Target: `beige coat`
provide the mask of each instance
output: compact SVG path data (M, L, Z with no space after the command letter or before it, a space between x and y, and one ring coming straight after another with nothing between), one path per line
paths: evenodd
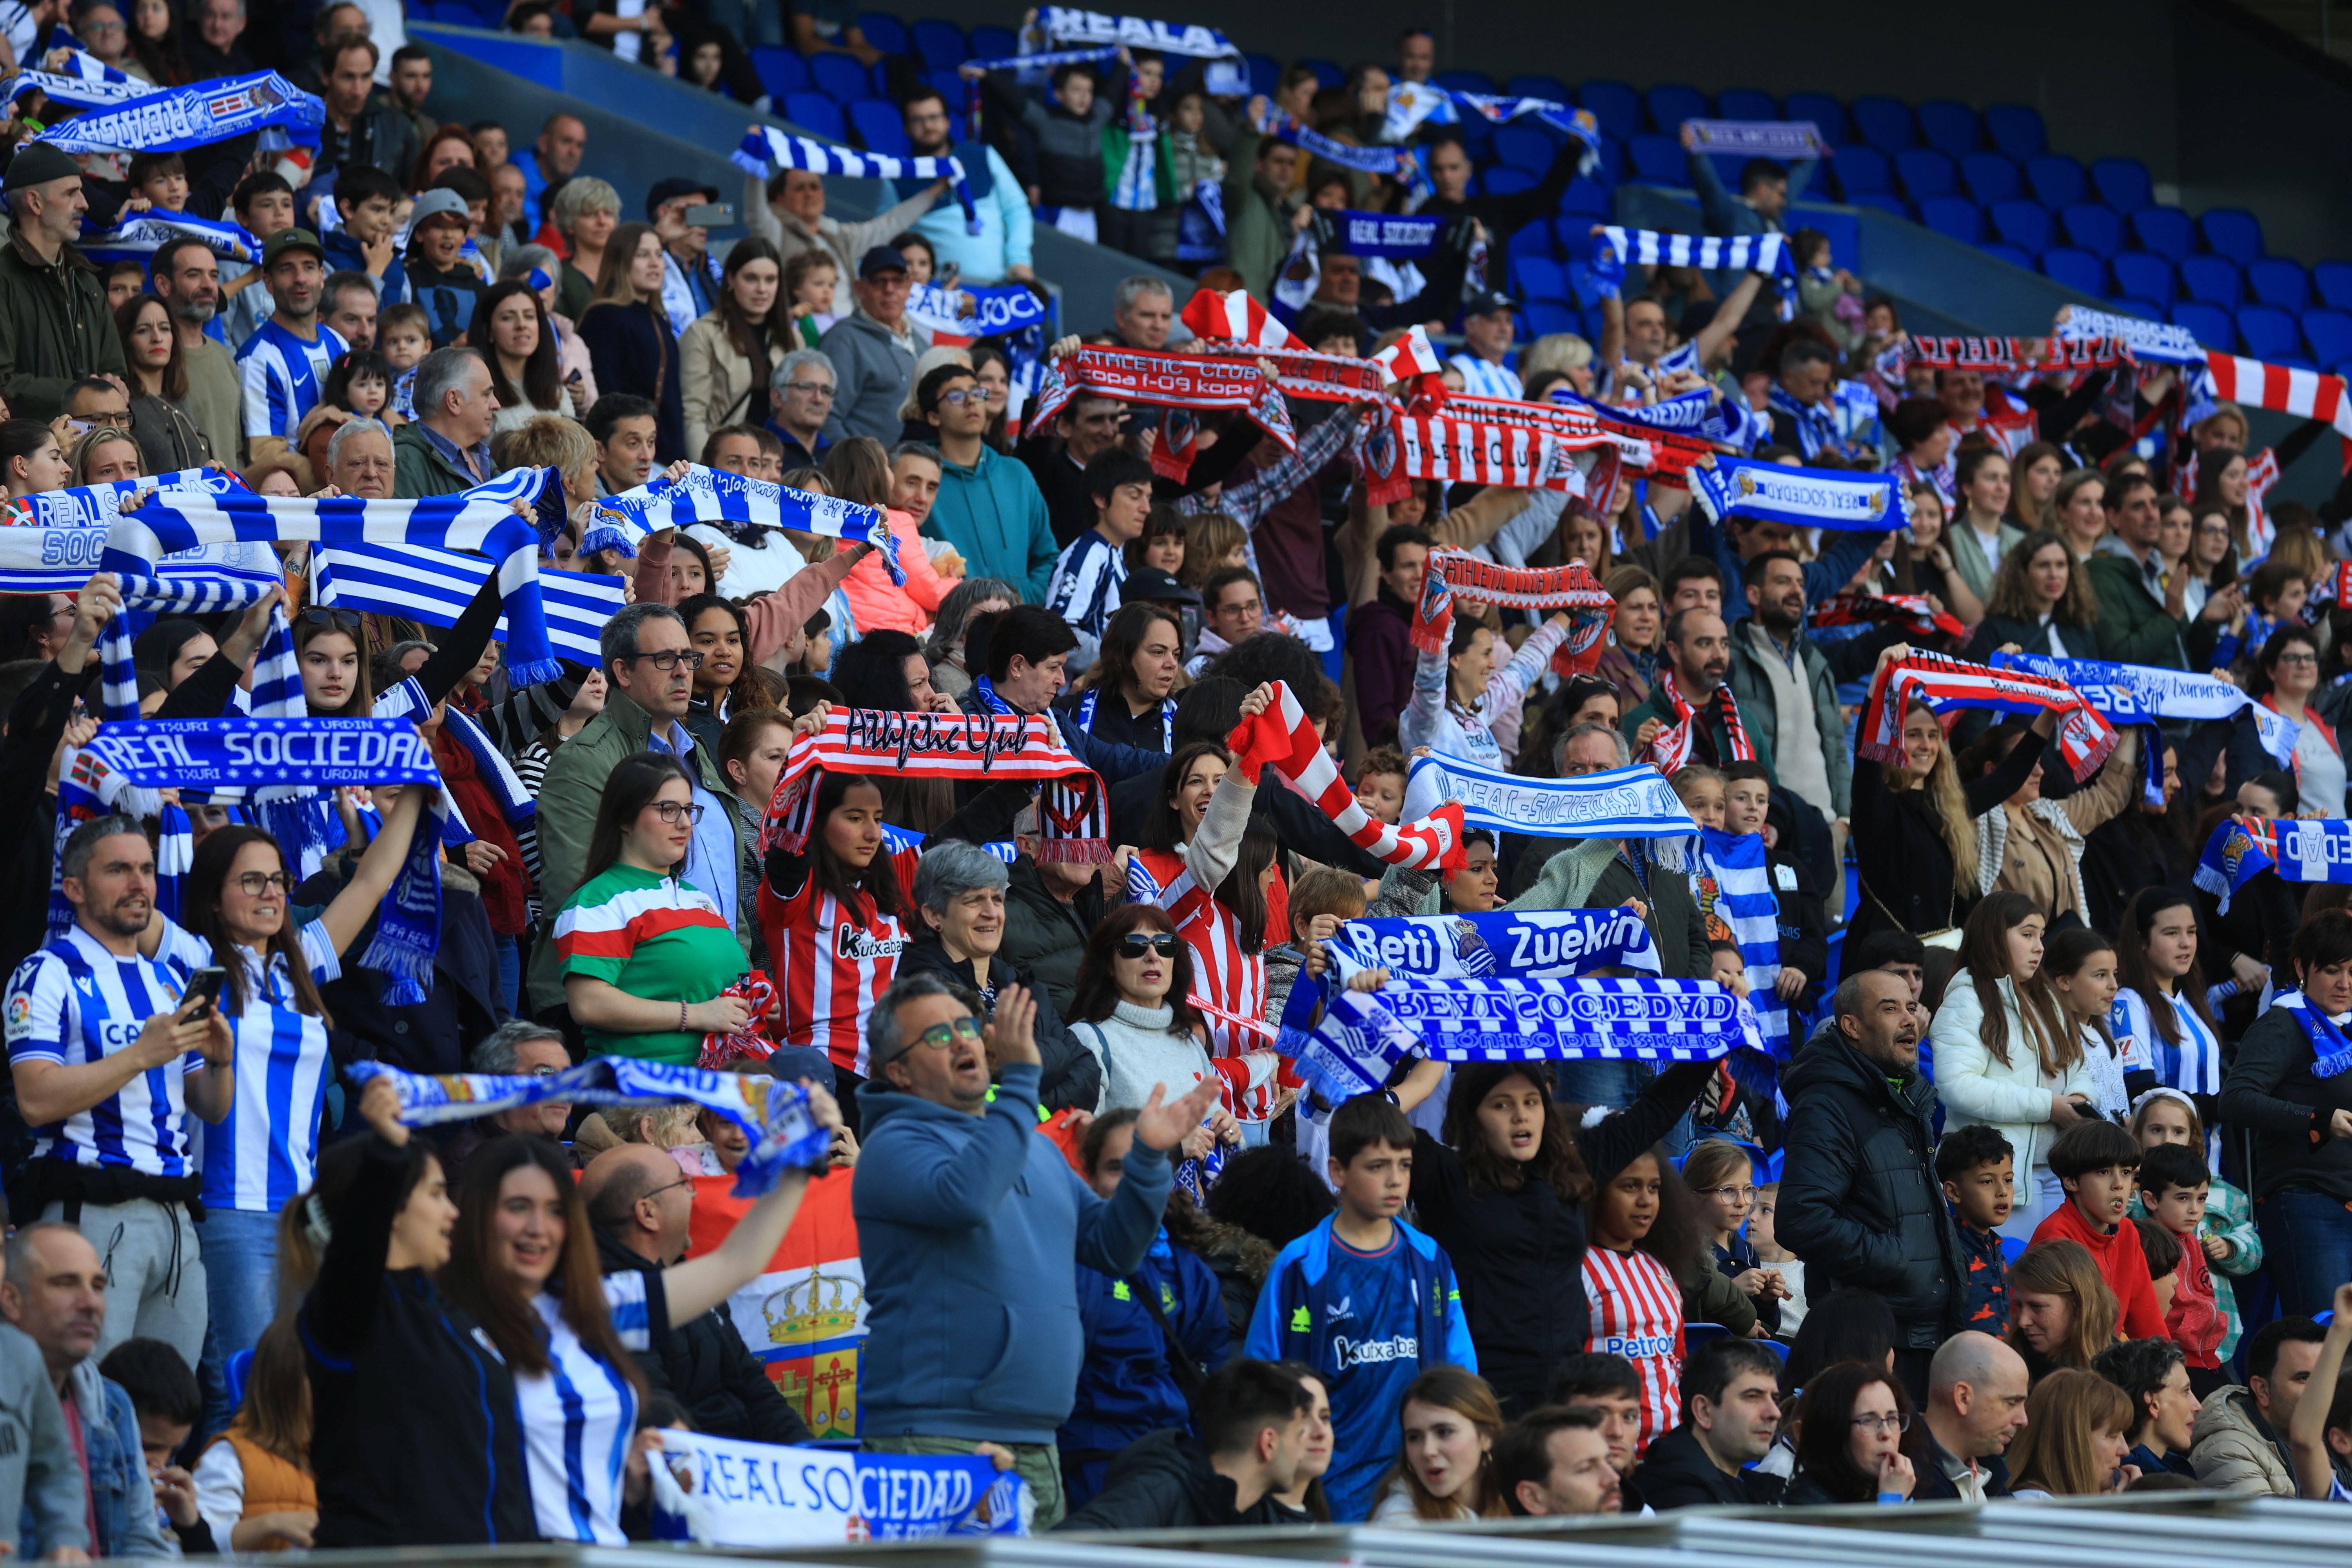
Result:
M821 247L831 253L837 265L833 314L846 317L856 306L849 287L864 252L908 230L934 205L935 198L929 187L866 221L845 224L828 216L820 217L814 233L796 217L768 204L763 179L748 175L742 205L745 223L751 232L777 246L786 263L802 251Z
M2140 788L2139 730L2125 727L2111 758L2089 784L2061 800L2036 799L2014 818L2000 805L1977 819L1980 890L2013 890L2031 897L2053 921L2070 911L2087 922L2088 913L2079 870L2086 837L2134 802ZM2041 744L2030 736L2020 744Z
M764 425L771 414L766 385L772 365L756 373L749 359L732 344L716 310L691 322L679 341L687 456L698 462L710 430L730 424Z

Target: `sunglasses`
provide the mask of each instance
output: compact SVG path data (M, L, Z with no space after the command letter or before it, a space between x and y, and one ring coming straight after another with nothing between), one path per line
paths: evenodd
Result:
M299 611L299 619L312 625L335 627L349 631L356 632L362 625L362 617L356 611L312 605Z
M1148 953L1155 953L1162 957L1173 957L1178 951L1179 939L1171 933L1150 934L1133 932L1123 936L1118 942L1118 955L1124 958L1140 960Z

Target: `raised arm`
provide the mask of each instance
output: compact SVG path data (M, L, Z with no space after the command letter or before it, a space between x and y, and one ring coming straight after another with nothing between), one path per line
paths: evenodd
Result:
M341 1205L320 1261L318 1277L299 1309L299 1327L307 1350L330 1368L345 1373L372 1342L383 1300L382 1287L394 1221L403 1205L411 1131L398 1120L398 1097L388 1080L378 1076L362 1089L357 1108L361 1117L374 1131L365 1143L359 1171Z
M351 879L319 918L336 953L343 952L356 941L391 888L408 852L429 791L427 787L413 785L401 788L396 801L383 819L382 828L356 865Z
M2312 1394L2300 1401L2289 1426L2289 1438L2303 1499L2325 1501L2331 1496L2336 1471L2326 1434L2347 1348L2352 1345L2352 1283L2339 1283L2335 1290L2334 1311L2308 1385Z
M667 1268L663 1274L663 1293L667 1301L671 1327L682 1327L725 1300L769 1268L803 1198L810 1173L798 1169L783 1173L775 1186L757 1199L715 1249ZM814 1118L829 1130L841 1126L839 1110L829 1092L804 1080Z

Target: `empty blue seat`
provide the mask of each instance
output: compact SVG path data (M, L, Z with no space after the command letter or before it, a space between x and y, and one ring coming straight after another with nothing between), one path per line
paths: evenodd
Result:
M1623 141L1640 131L1640 97L1629 84L1612 80L1594 80L1582 83L1577 94L1577 104L1591 112L1601 132Z
M1495 129L1492 142L1494 156L1502 165L1524 169L1539 175L1549 168L1559 150L1560 139L1548 132L1529 127L1507 125Z
M1969 195L1981 205L1990 206L2019 197L2023 192L2022 179L2017 164L2000 153L1979 152L1969 153L1960 160L1961 179Z
M763 87L772 97L780 100L788 93L809 90L810 83L806 63L797 52L779 46L755 46L750 51L751 64Z
M2312 284L2322 303L2332 309L2352 312L2352 262L2327 261L2315 264L2312 268Z
M908 55L914 52L908 30L903 22L895 15L866 10L858 14L858 25L869 44L887 55Z
M1680 186L1689 183L1686 153L1676 138L1665 134L1642 133L1631 137L1626 143L1627 155L1632 167L1631 178L1649 183Z
M2046 137L2042 117L2036 110L2018 105L1992 105L1983 110L1983 125L1988 139L1995 148L2017 162L2027 163L2045 153Z
M2236 336L2234 322L2230 312L2216 306L2191 300L2172 305L2169 314L2172 323L2188 329L2200 344L2210 352L2235 353Z
M2152 322L2165 322L2169 317L2169 307L2151 300L2118 294L2110 297L2108 303L2110 310L2115 313Z
M1892 164L1887 156L1875 149L1858 144L1851 144L1837 149L1828 166L1836 176L1839 190L1849 202L1864 193L1885 193L1892 188Z
M1018 38L1013 30L994 26L975 26L969 30L969 37L972 58L1002 58L1013 57L1019 53ZM1276 83L1270 80L1261 90L1271 92ZM1278 78L1279 68L1277 63L1275 69Z
M2053 247L2044 251L2040 258L2041 268L2045 276L2062 286L2095 298L2105 298L2106 264L2090 252L2070 247Z
M898 157L912 156L913 150L905 133L900 111L897 104L877 99L867 99L847 105L847 117L851 127L865 148L874 153Z
M812 136L845 143L847 139L846 127L840 103L825 94L814 91L795 91L784 95L782 100L782 118Z
M824 52L809 62L810 76L814 88L842 104L874 96L869 73L853 56Z
M1957 171L1951 159L1940 152L1927 148L1910 148L1898 153L1894 160L1903 191L1916 204L1933 198L1952 196L1958 189Z
M2168 257L2177 262L2191 254L2195 248L2193 223L2186 213L2177 207L2150 205L2133 213L2130 217L2132 230L2141 247Z
M2242 266L2265 254L2260 221L2252 213L2238 208L2210 208L2199 222L2206 247L2218 255L2225 256Z
M1652 87L1644 95L1644 102L1652 127L1663 135L1678 136L1681 126L1685 120L1710 118L1708 100L1705 94L1689 86L1677 84L1662 84Z
M1979 249L1987 256L2027 270L2033 269L2034 258L2021 247L2000 241L1992 241L1980 246Z
M1596 222L1609 222L1609 215L1603 214L1564 213L1553 221L1559 254L1573 263L1587 260L1591 254L1595 242L1590 231Z
M1490 195L1517 195L1536 185L1538 176L1524 170L1496 167L1488 171L1483 178L1484 193Z
M1512 76L1505 85L1505 91L1507 95L1535 98L1564 105L1572 105L1576 101L1572 90L1557 77L1539 74Z
M1278 86L1281 66L1275 58L1263 53L1251 52L1244 55L1253 93L1270 97ZM979 29L974 29L974 46L977 50Z
M1992 230L2002 241L2019 247L2031 256L2038 256L2051 247L2054 236L2054 223L2049 212L2038 203L2020 199L1997 202L1985 210Z
M1975 205L1961 196L1936 196L1918 202L1919 221L1934 231L1969 245L1977 244L1980 232L1980 214Z
M1345 73L1336 62L1322 58L1302 58L1297 63L1314 71L1322 89L1339 88L1343 84Z
M1854 99L1850 109L1858 139L1893 155L1915 144L1913 114L1909 107L1899 100L1884 96L1867 96Z
M2299 356L2302 349L2301 334L2297 321L2289 312L2271 306L2256 304L2242 307L2237 312L2237 327L2247 352L2258 359L2279 361Z
M2087 179L2080 164L2071 158L2053 154L2044 154L2032 159L2025 165L2026 183L2035 197L2054 211L2083 202L2087 196Z
M2149 205L2153 201L2152 180L2145 165L2136 159L2111 157L2095 161L2090 169L2092 183L2101 201L2119 213L2129 214Z
M1514 261L1513 270L1521 297L1528 300L1568 300L1570 295L1565 272L1559 262L1547 257L1523 256ZM1522 231L1539 230L1539 226L1528 225Z
M1814 124L1824 141L1834 146L1854 139L1848 132L1849 118L1843 105L1839 100L1823 93L1801 92L1789 95L1782 104L1781 117L1790 121L1809 121Z
M951 115L960 113L962 106L968 102L972 84L963 79L955 68L925 70L923 77L924 83L940 93L950 107Z
M1560 209L1561 213L1606 218L1613 216L1613 201L1609 192L1594 179L1580 175L1571 180L1561 199Z
M952 68L971 56L962 28L952 22L939 18L925 18L916 22L909 32L915 51L928 69Z
M2308 278L2302 265L2288 258L2258 258L2244 264L2245 279L2250 295L2259 302L2295 312L2304 310L2310 303Z
M1908 219L1913 216L1909 205L1901 197L1890 192L1865 192L1848 197L1848 205L1859 207L1867 207L1885 212L1897 217Z
M1782 118L1780 109L1770 94L1753 89L1734 88L1722 90L1717 96L1717 115L1725 120L1776 121Z
M2316 362L2332 370L2352 360L2352 314L2330 309L2304 311L2301 318L2302 331Z
M1492 77L1484 71L1470 69L1454 69L1436 73L1433 79L1436 84L1449 90L1490 95L1496 91L1496 85Z
M2169 305L2177 291L2173 261L2166 256L2145 250L2125 250L2110 259L2118 292Z
M2096 203L2072 204L2062 210L2060 216L2066 238L2071 245L2106 258L2112 258L2121 247L2122 223L2112 209Z
M1958 161L1976 150L1979 144L1979 129L1977 112L1965 103L1947 100L1924 101L1917 109L1916 119L1921 140Z
M2234 309L2242 299L2242 278L2237 263L2225 257L2200 254L2182 258L2176 264L2184 295L2190 300Z
M1526 302L1521 313L1524 329L1531 339L1560 333L1585 335L1585 324L1576 313L1564 304L1548 300L1538 300Z
M1549 260L1552 258L1553 236L1549 225L1538 222L1522 224L1513 231L1506 247L1506 254L1515 261L1524 258L1535 258Z

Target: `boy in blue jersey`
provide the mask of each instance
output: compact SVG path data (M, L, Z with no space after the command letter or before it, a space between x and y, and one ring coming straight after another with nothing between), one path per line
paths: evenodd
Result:
M1450 1364L1477 1370L1451 1262L1435 1241L1397 1219L1410 1191L1414 1131L1403 1112L1382 1094L1351 1098L1333 1113L1329 1127L1328 1176L1338 1189L1339 1210L1278 1254L1257 1303L1243 1352L1253 1359L1294 1360L1311 1367L1328 1389L1335 1452L1323 1483L1335 1521L1363 1520L1378 1482L1399 1451L1397 1416L1406 1386L1429 1367Z

